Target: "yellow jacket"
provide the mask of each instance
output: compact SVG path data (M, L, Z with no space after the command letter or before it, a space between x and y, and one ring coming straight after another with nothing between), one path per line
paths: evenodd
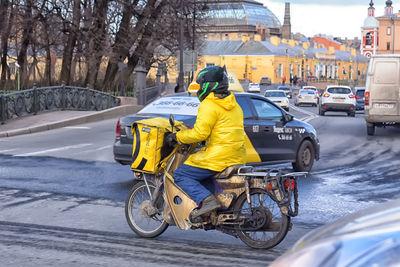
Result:
M214 96L214 93L211 93L200 103L196 122L193 129L181 131L177 132L177 141L187 144L200 142L206 140L206 146L196 153L191 155L185 162L185 164L192 166L220 172L228 166L242 164L246 164L245 135L243 121L243 113L233 94L221 99Z

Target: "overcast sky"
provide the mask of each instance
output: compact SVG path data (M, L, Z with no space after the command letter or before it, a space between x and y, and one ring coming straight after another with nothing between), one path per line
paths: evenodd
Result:
M335 37L343 37L352 38L356 37L361 38L361 28L365 19L368 14L368 9L370 0L333 0L331 1L323 0L256 0L262 3L272 11L278 18L283 25L284 18L285 2L291 2L291 18L292 32L295 33L299 32L305 34L308 38L318 34L322 34L331 35ZM385 0L374 1L375 13L376 17L384 15ZM398 12L400 5L398 2L393 1L394 12Z

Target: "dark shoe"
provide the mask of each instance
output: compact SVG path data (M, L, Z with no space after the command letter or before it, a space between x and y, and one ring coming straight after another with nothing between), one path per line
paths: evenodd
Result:
M193 210L190 215L191 219L195 220L198 217L202 215L210 212L216 209L221 207L220 203L218 201L214 195L209 195L209 196L205 198L202 202L202 205L200 209Z

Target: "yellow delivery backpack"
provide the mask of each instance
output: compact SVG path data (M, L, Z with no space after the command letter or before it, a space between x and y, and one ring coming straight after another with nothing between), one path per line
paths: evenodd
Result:
M163 144L165 134L172 132L171 126L167 118L156 117L155 118L140 120L133 123L131 129L133 137L133 152L132 156L133 162L131 165L131 170L138 171L155 174L159 173L160 163L162 159L161 151ZM175 128L180 130L185 129L183 122L175 121Z

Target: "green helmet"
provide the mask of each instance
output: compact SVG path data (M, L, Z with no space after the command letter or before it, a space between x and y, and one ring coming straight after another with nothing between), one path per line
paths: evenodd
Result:
M230 95L228 90L229 84L228 77L225 66L224 67L216 66L210 66L200 71L197 77L196 82L200 85L200 89L197 91L197 95L200 101L202 101L212 92L217 94Z

